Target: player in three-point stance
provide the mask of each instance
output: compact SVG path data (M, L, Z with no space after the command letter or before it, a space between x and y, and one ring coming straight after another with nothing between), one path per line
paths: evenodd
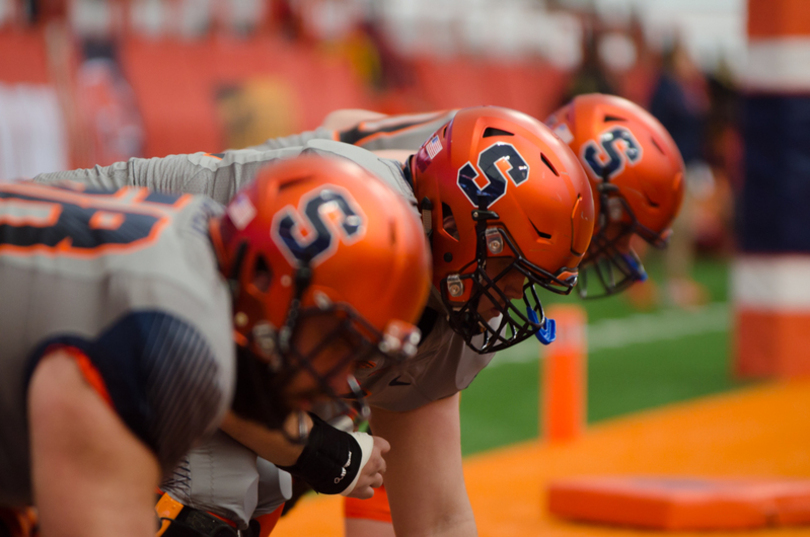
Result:
M267 428L281 428L290 412L309 408L316 400L351 390L350 374L356 355L377 355L382 345L393 361L413 340L412 322L421 310L429 282L429 257L421 239L421 228L405 203L361 169L348 163L328 163L329 176L313 179L309 165L324 166L318 158L288 177L271 167L224 209L203 196L159 194L134 186L110 191L88 190L72 183L54 188L23 181L0 186L0 341L0 393L0 519L2 534L24 535L32 529L25 505L38 508L41 535L100 535L147 536L155 532L154 491L159 481L193 445L222 426L226 431L261 421ZM353 257L364 267L336 279L329 265L352 266ZM378 292L372 304L366 295L370 286Z
M671 232L671 225L679 210L684 190L682 159L676 145L669 134L652 115L640 107L620 97L597 94L578 96L552 115L545 123L577 154L586 172L592 189L597 217L592 242L579 268L580 277L577 289L582 298L594 298L617 293L646 278L643 266L630 245L630 239L635 235L656 247L665 247ZM423 114L388 116L364 110L342 110L329 115L320 129L285 138L269 140L259 148L281 148L318 138L339 139L405 159L456 114L457 110ZM347 533L349 537L391 534L391 516L385 495L378 492L372 500L346 499Z

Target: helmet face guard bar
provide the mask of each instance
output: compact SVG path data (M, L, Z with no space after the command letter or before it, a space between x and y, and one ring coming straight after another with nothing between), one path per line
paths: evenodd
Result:
M367 416L369 412L364 399L364 392L352 375L347 379L351 393L338 393L332 383L355 362L374 359L401 361L414 355L419 339L419 330L406 323L392 321L382 333L359 315L349 304L331 302L325 295L315 300L317 305L304 308L300 306L300 299L309 282L305 275L301 278L300 269L296 277L296 294L290 306L284 326L277 330L266 323L257 324L251 335L253 346L261 350L262 357L253 360L269 362L264 368L269 382L262 388L276 394L282 394L286 385L301 373L314 379L315 388L302 396L317 399L326 399L338 405L339 409ZM326 324L327 330L318 334L319 339L314 343L307 341L308 350L302 349L299 334L303 322ZM302 415L304 410L292 408L277 395L273 397L276 406L283 407L274 411L276 426L279 415L286 416L296 411ZM281 431L291 442L302 443L306 441L307 430L299 428L297 437L291 437L282 426ZM324 352L329 354L330 367L324 372L315 367ZM299 414L299 425L303 422Z
M659 234L639 222L625 198L619 194L609 197L607 193L616 191L605 187L600 193L601 199L599 219L601 223L600 229L593 238L580 267L580 282L577 289L580 297L584 299L600 298L616 294L626 289L634 283L647 281L647 274L639 257L631 248L622 249L618 245L629 240L634 233L654 247L660 249L666 248L671 234L670 229ZM610 221L609 206L611 201L629 216L630 222L621 224L621 230L610 239L606 230Z
M565 280L529 262L519 251L506 229L491 227L487 229L483 220L479 220L479 239L474 272L458 276L459 283L473 285L472 297L460 307L449 300L446 292L448 279L444 279L442 297L449 312L451 327L464 338L468 346L479 353L488 353L506 349L535 335L546 344L554 340L554 321L546 318L535 286L539 286L559 294L569 294L576 282L576 276L570 276ZM511 262L494 277L488 275L486 269L488 244L484 235L493 236L492 230L496 230L503 242L502 252L511 251L512 256L501 256L500 259L511 258ZM524 280L522 288L522 308L506 295L499 284L513 271L520 273ZM500 314L489 321L478 311L481 298L485 298Z

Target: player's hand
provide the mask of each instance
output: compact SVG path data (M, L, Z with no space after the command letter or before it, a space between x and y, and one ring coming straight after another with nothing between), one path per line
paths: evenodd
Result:
M354 488L347 496L359 499L367 499L372 497L374 493L374 488L380 487L383 483L383 475L386 469L386 463L383 456L390 450L390 445L388 441L380 437L372 436L373 444L371 455L367 463L362 468L357 482Z

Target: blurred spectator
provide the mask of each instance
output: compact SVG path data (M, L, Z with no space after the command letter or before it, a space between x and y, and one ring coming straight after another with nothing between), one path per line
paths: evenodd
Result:
M705 130L710 103L704 76L692 60L681 42L677 40L662 56L662 70L654 89L650 107L651 112L671 134L681 153L685 163L687 188L680 214L673 226L673 237L665 255L667 278L666 299L674 305L686 307L702 304L709 299L706 290L692 279L696 230L695 211L696 201L709 195L714 189L714 178L705 158Z
M710 253L727 253L732 249L733 191L739 189L742 179L742 137L739 129L740 95L730 71L725 63L721 63L720 67L713 73L707 76L708 92L711 104L706 127L706 159L711 168L714 180L714 188L698 201L696 223L697 234L695 238L698 251Z
M89 132L92 138L88 165L107 165L134 157L143 156L144 131L132 88L122 75L117 64L112 58L100 56L85 60L79 67L76 74L76 87L77 105L84 123L85 132Z
M22 5L25 20L31 24L43 24L53 20L65 20L68 7L68 0L23 0Z
M273 0L269 2L269 7L266 12L267 30L276 32L288 40L293 41L300 39L303 34L302 21L300 15L293 8L290 0Z
M599 36L598 24L593 16L589 15L582 19L584 30L583 35L583 59L564 94L560 104L565 104L578 95L592 93L616 94L616 88L598 50Z

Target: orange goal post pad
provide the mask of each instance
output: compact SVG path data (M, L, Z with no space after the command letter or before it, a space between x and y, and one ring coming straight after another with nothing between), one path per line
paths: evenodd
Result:
M551 513L561 518L585 522L664 530L727 530L810 524L810 480L734 478L625 476L574 478L552 482L549 487L548 506Z

